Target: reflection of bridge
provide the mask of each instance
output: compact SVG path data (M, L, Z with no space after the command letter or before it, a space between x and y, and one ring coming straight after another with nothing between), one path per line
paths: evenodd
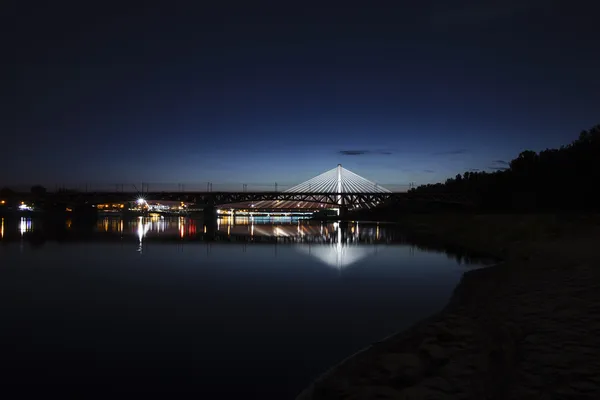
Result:
M303 244L296 246L296 249L303 253L308 254L316 258L323 263L340 270L349 266L373 254L377 254L377 247L368 245L362 246L355 243L350 243L347 230L344 232L343 226L339 226L336 222L333 226L336 237L332 243L328 245L314 246ZM359 225L357 222L351 229L351 233L354 238L360 240ZM377 240L379 238L379 225L376 229Z
M210 191L202 192L186 192L182 191L166 192L98 192L90 193L86 192L54 194L64 201L81 203L120 202L134 201L139 197L154 201L180 201L197 204L210 210L218 206L226 206L230 208L290 209L305 209L338 208L343 212L350 209L371 208L381 204L397 201L410 200L462 204L470 204L469 199L450 194L444 194L393 192L350 171L339 165L334 168L307 181L281 192L214 192Z

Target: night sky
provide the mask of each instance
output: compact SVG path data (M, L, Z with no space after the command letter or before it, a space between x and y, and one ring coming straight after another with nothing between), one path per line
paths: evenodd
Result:
M46 2L43 6L21 1L3 7L3 98L0 184L95 184L121 182L206 182L257 183L278 182L282 185L298 183L342 163L347 168L382 185L435 182L468 170L491 170L502 167L524 149L540 150L569 143L582 131L600 122L600 30L597 17L600 9L593 1L511 0L456 1L451 0L402 2L213 2L195 2L194 7L173 1L135 7L126 2Z

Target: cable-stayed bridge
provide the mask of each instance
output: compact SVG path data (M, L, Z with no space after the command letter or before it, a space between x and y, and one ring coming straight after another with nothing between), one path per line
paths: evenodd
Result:
M394 192L347 169L343 168L341 164L334 168L297 185L281 191L247 191L245 187L240 191L212 191L212 185L207 185L207 190L199 191L189 191L180 186L178 190L164 191L151 191L147 185L142 184L140 190L136 187L127 187L121 186L120 190L108 191L59 191L48 195L58 201L71 203L86 204L113 202L131 202L141 198L150 201L180 201L206 207L249 208L262 209L308 209L337 208L344 211L351 209L372 208L385 203L402 200L415 200L462 204L472 204L471 200L458 195L405 192Z
M297 208L304 209L316 209L328 206L334 206L354 208L371 208L381 203L390 197L381 195L390 195L391 191L344 168L340 164L336 167L302 183L285 190L276 199L262 200L250 204L250 208L269 209L293 209ZM237 206L248 207L248 204L234 204Z

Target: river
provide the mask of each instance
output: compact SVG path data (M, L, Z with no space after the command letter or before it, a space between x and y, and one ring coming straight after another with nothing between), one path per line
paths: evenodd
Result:
M291 399L324 371L347 356L442 309L465 270L480 267L485 261L411 242L393 225L357 222L346 224L311 222L293 219L222 219L214 231L189 217L155 217L126 220L109 216L90 222L22 218L2 219L0 242L0 382L3 388L18 387L24 395L28 390L42 390L48 394L166 394L175 398L189 395L222 398Z

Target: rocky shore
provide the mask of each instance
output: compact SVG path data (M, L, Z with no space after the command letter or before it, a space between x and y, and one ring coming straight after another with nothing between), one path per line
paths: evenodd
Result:
M333 368L298 396L297 400L377 399L599 399L600 394L600 219L596 215L503 216L423 216L402 222L414 232L435 237L444 235L456 244L503 257L504 261L495 266L466 273L447 306L439 313L407 330L376 343Z

